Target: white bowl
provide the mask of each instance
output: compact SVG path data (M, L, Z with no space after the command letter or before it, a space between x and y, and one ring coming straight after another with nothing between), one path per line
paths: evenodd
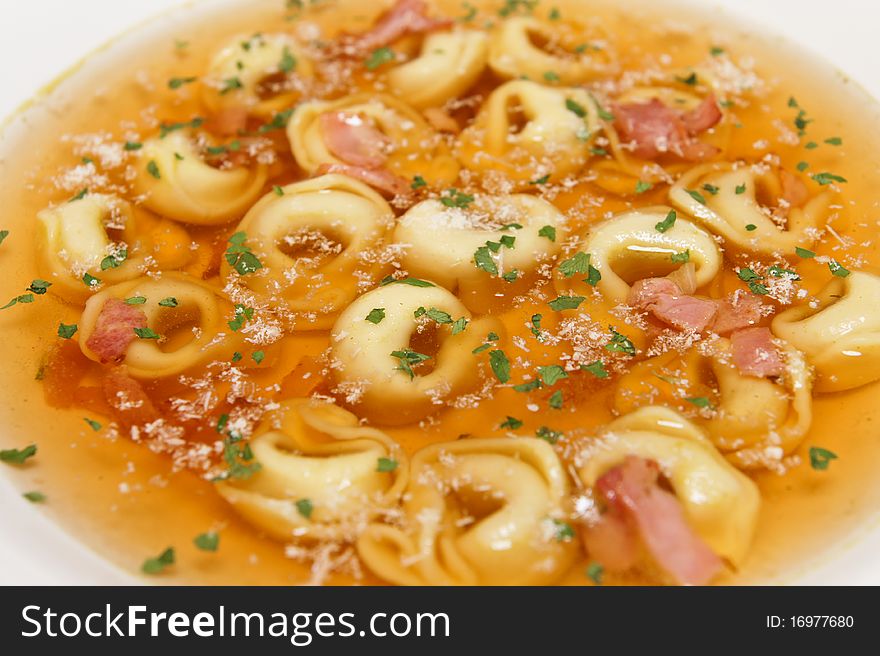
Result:
M31 0L4 7L0 24L0 59L6 63L0 106L0 117L6 116L32 97L42 87L101 44L148 18L171 8L162 20L172 20L176 12L201 11L213 5L211 0L199 4L180 0L76 0ZM880 77L873 60L880 6L871 0L835 0L832 13L826 3L797 0L691 0L703 8L718 8L720 24L732 17L740 17L767 31L805 48L834 65L876 97L880 97ZM0 585L94 584L135 584L141 581L104 560L69 535L21 497L6 471L0 471L0 505L4 510L4 528L0 535ZM877 519L846 540L803 573L786 582L805 584L880 584L880 523Z

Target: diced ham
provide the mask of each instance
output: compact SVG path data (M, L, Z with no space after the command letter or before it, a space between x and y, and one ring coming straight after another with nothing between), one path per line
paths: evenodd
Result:
M356 114L341 112L326 112L318 118L324 142L331 154L351 166L374 169L383 166L387 159L387 153L390 143L386 135Z
M655 462L629 455L623 463L604 474L596 483L596 488L605 497L611 512L616 513L627 521L637 532L645 548L653 559L678 585L702 585L708 583L721 570L722 562L688 524L683 508L674 495L661 488L658 483L659 467Z
M651 311L656 318L678 330L691 330L699 332L705 330L711 323L717 310L715 302L707 299L702 299L694 296L684 295L677 296L669 294L660 294L655 303L650 307Z
M656 303L659 296L664 294L669 295L679 295L683 292L675 282L667 278L647 278L636 282L632 285L627 302L631 306L646 310L652 305Z
M591 559L602 564L603 567L613 571L624 571L632 568L638 564L640 554L639 547L639 538L634 528L617 512L611 511L603 514L596 523L586 527L582 532L584 545Z
M247 107L239 106L231 106L220 110L210 118L207 127L214 133L225 136L233 136L242 133L247 129L248 113Z
M689 161L698 161L713 156L718 150L714 147L697 140L693 137L713 126L722 118L714 96L710 95L700 106L690 112L682 113L666 105L656 97L645 103L616 104L612 107L615 118L614 124L623 142L633 144L633 151L636 156L646 159L653 159L665 153L671 153Z
M91 351L97 355L102 363L116 362L121 361L129 345L136 337L134 328L145 328L147 324L147 318L143 311L116 298L110 298L104 304L98 316L94 330L87 340L86 345Z
M756 326L762 318L763 303L753 294L740 290L730 295L724 300L716 301L718 309L712 328L715 333L725 336L737 330Z
M772 334L767 327L757 327L735 331L730 338L733 363L740 372L746 375L761 377L779 376L784 372L784 366L777 349L772 340Z
M162 417L145 390L139 382L129 376L123 367L117 367L108 371L102 379L102 389L106 402L110 405L115 420L119 422L123 427L140 426L154 422Z
M675 282L667 278L651 278L638 281L632 286L628 300L629 305L648 312L664 323L679 330L687 330L702 331L710 324L716 312L716 306L713 301L684 294Z
M354 46L360 53L366 53L382 47L390 45L406 35L425 33L445 28L454 24L454 20L432 18L427 16L427 3L423 0L399 0L392 8L380 17L376 24L368 31L354 38Z
M391 196L402 196L410 193L410 185L405 179L392 173L386 169L373 169L342 164L322 164L317 171L321 175L333 173L337 173L357 179Z
M693 136L705 131L713 127L720 122L723 116L721 112L714 94L709 94L699 106L681 115L681 120L688 133Z
M434 107L423 110L423 114L429 124L439 132L445 132L451 134L457 134L462 130L457 121L444 110L440 108Z

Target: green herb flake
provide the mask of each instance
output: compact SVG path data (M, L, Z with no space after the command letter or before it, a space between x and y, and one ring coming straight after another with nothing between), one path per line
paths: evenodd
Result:
M819 447L810 447L809 451L810 463L812 468L817 471L827 471L832 460L838 459L838 455L829 450Z
M799 257L803 259L812 259L816 257L816 253L810 250L800 247L795 247L795 254Z
M46 502L47 498L45 494L39 491L30 491L22 494L23 498L33 503L41 503Z
M555 311L560 311L574 309L578 308L585 299L585 297L579 296L560 296L548 303L550 308Z
M568 374L562 366L556 364L540 367L538 367L538 373L543 383L548 386L551 386L560 380L568 378Z
M147 299L142 296L132 296L134 297L129 297L124 300L124 303L128 305L141 305L145 304Z
M675 210L670 210L665 218L661 221L655 224L655 228L658 232L662 233L666 232L674 226L677 216Z
M561 438L565 435L561 432L550 428L546 426L541 426L536 431L535 436L544 440L551 444L556 444L560 438Z
M399 364L395 369L403 372L410 376L410 380L414 379L415 373L411 367L432 358L431 356L419 353L410 349L394 350L390 355L398 360Z
M564 277L569 278L575 275L587 273L590 262L590 255L582 252L577 252L570 258L560 263L558 270Z
M597 585L602 585L604 571L604 567L598 563L591 563L586 569L586 576Z
M546 225L539 229L538 234L541 237L545 237L550 241L555 243L556 239L556 228L550 225Z
M111 255L109 255L103 258L100 264L101 271L105 271L109 269L114 269L119 267L124 263L128 256L127 249L122 249Z
M195 77L174 77L169 79L167 84L170 89L175 90L180 88L185 85L195 82L197 78Z
M751 232L756 230L757 228L758 227L754 224L747 224L745 227L746 231L747 231Z
M135 151L140 150L144 145L140 142L126 141L123 147L125 151Z
M576 534L573 528L569 523L560 520L552 519L555 527L555 537L558 542L567 542L575 538Z
M564 396L562 390L557 390L550 396L548 400L548 404L551 408L556 409L562 409L564 402Z
M737 185L735 188L735 194L738 195L745 193L746 189L746 185L744 182L743 184Z
M143 328L135 328L133 329L138 338L145 339L157 339L161 336L152 329L148 327Z
M0 461L9 464L19 465L23 464L37 453L37 448L36 444L31 444L22 449L12 449L0 450Z
M398 461L392 458L384 457L380 457L377 461L377 467L376 471L383 473L389 473L395 471L399 465Z
M373 71L385 64L394 61L395 57L394 51L388 47L382 47L373 51L365 61L365 66L368 70Z
M69 339L73 337L76 333L78 329L77 324L72 324L68 325L62 322L58 325L57 335L64 339Z
M312 516L314 508L312 501L307 498L296 501L295 505L299 514L303 517L308 520Z
M374 324L377 325L386 317L385 310L384 308L373 308L368 314L365 318L365 320Z
M496 349L489 352L490 366L497 379L503 384L509 382L510 378L510 362L503 350Z
M835 183L847 183L846 179L840 176L827 172L813 174L811 177L819 184L823 186Z
M141 569L143 573L152 575L159 574L167 568L175 563L175 552L173 547L169 547L156 557L146 559L143 563Z
M82 419L93 431L97 432L101 430L102 424L96 421L86 417Z
M833 259L828 262L828 267L831 273L836 277L845 278L849 276L851 272L838 262Z
M151 160L147 163L146 170L151 176L156 179L161 179L161 174L158 166L155 160Z
M209 552L216 552L219 547L220 537L218 533L214 531L207 531L209 532L201 533L194 538L193 542L197 549Z
M225 258L228 264L234 268L241 275L246 275L254 272L262 268L261 262L248 246L245 244L247 237L246 233L241 231L233 234L228 241L230 245L225 252Z
M611 332L611 338L604 348L611 352L620 352L632 356L636 356L636 349L632 341L613 327L609 327L609 331Z
M691 196L695 200L701 204L706 206L706 201L704 196L699 192L695 190L685 190L687 194Z
M511 416L506 416L505 421L500 424L499 429L504 429L517 430L523 426L523 421Z
M671 254L670 258L672 262L678 264L682 264L686 263L690 261L690 254L689 249L683 252Z
M640 180L638 180L635 185L635 194L642 194L652 189L653 187L653 183Z
M423 187L426 187L428 183L421 175L416 175L413 179L411 185L411 189L416 190Z
M601 360L599 360L587 365L581 365L581 369L590 373L597 378L602 379L608 378L609 374Z

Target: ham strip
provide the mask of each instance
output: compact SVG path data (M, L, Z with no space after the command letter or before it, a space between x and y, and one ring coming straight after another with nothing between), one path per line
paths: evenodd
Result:
M610 511L623 518L638 534L646 550L654 560L678 585L705 585L721 570L722 562L709 548L688 524L682 507L675 496L658 486L659 468L655 462L629 455L624 462L606 473L597 481L596 486L608 502Z
M384 169L373 169L342 164L330 164L326 163L319 166L318 175L337 173L354 178L385 193L390 196L404 196L410 192L410 186L407 180Z
M772 341L772 334L767 327L757 327L735 331L730 338L733 363L740 372L746 375L761 377L779 376L784 372L784 365L775 346Z
M602 515L597 522L585 528L582 533L585 548L594 561L601 563L603 567L613 571L625 571L634 567L638 564L640 553L639 538L634 528L618 513L610 511Z
M319 115L319 123L324 143L333 156L352 166L374 169L383 166L387 159L386 153L390 145L388 137L357 114L342 112L330 112Z
M632 286L628 300L628 304L641 310L647 311L664 323L679 330L687 330L702 331L710 325L716 313L716 303L710 300L684 294L678 285L668 278L649 278L637 282Z
M426 33L446 28L454 24L454 20L432 18L427 16L427 3L423 0L400 0L388 11L382 15L372 29L354 38L353 45L358 52L365 53L390 45L406 35Z
M718 309L712 328L715 333L725 336L737 330L756 326L761 321L763 304L754 294L740 290L730 295L725 299L717 301Z
M714 126L722 117L714 95L710 95L695 109L685 113L677 111L667 106L657 98L653 98L647 103L618 104L613 106L614 124L623 142L633 144L633 151L636 156L645 159L653 159L663 154L671 153L690 161L698 161L713 156L717 151L713 146L697 141L694 136Z
M110 298L105 303L98 316L94 330L86 342L86 346L97 355L102 363L118 362L122 360L129 345L136 337L134 328L145 328L147 324L147 318L143 311L116 298Z

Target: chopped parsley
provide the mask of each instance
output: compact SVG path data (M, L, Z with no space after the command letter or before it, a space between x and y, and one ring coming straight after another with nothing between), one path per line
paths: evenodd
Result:
M513 386L513 389L517 392L524 393L532 391L541 387L541 382L537 379L524 383L518 384Z
M499 272L497 265L490 251L490 247L488 245L477 248L473 256L473 260L476 267L485 271L491 275L497 276Z
M416 175L413 179L411 185L411 189L415 190L424 187L428 184L424 178L420 175Z
M174 297L167 297L159 301L158 305L162 307L169 307L173 308L178 306L178 300Z
M265 354L263 350L258 350L253 352L251 356L254 362L258 365L262 363L265 357Z
M829 450L819 447L810 447L809 454L811 467L815 470L820 471L824 471L828 469L831 461L838 458L837 454Z
M385 286L391 284L404 284L416 287L435 287L433 283L415 278L408 277L398 280L389 275L378 284L381 286Z
M503 429L505 428L513 430L517 430L523 426L523 421L511 416L506 416L505 421L500 424L499 429Z
M454 188L449 188L440 199L441 203L447 207L466 208L475 200L473 195L467 194Z
M152 158L146 165L146 169L149 174L156 179L161 179L161 173L157 164Z
M690 254L689 249L683 252L671 254L670 258L673 263L680 264L686 263L690 261Z
M148 327L142 328L137 328L137 327L133 329L138 338L143 339L157 339L161 336L152 329Z
M813 174L812 177L818 184L823 186L831 184L835 182L840 183L847 183L846 179L840 176L827 172Z
M0 310L9 308L17 304L22 304L33 303L34 299L34 295L29 293L15 297L9 301L6 305L0 307Z
M167 547L160 555L156 557L146 559L143 563L141 569L143 573L154 575L160 573L175 563L175 552L173 547Z
M225 254L225 258L228 264L234 268L241 275L246 275L254 272L262 268L261 262L252 251L245 243L247 239L246 233L241 231L233 234L228 241L230 245L227 249Z
M544 440L551 444L556 444L557 441L565 435L562 432L554 430L546 426L541 426L536 431L536 437Z
M374 324L378 325L386 316L384 308L373 308L368 314L365 318L365 320Z
M586 117L587 113L586 109L582 105L575 101L571 99L566 99L565 104L566 108L580 118Z
M815 258L816 254L812 251L801 247L796 247L795 252L797 256L803 259L810 259Z
M586 576L591 580L597 585L602 585L602 583L604 572L604 568L601 564L597 563L591 563L586 570Z
M413 380L415 375L412 366L431 359L431 356L417 352L407 348L407 349L393 351L390 355L399 360L399 365L394 369L405 372L408 376Z
M392 472L396 470L398 466L398 461L392 458L384 457L380 457L377 461L377 467L376 471L383 473L388 473Z
M194 544L199 550L211 552L217 552L219 545L220 537L218 533L214 531L207 531L209 532L202 533L196 536L193 541Z
M63 323L59 323L57 332L58 336L64 339L69 339L73 337L76 333L78 329L77 324L68 325Z
M282 53L282 57L278 67L281 72L286 73L292 72L296 67L297 61L287 46L285 46Z
M576 537L575 531L569 523L560 520L552 519L555 527L555 537L557 541L566 542L571 540Z
M231 92L235 90L242 89L243 85L242 81L237 77L231 77L223 80L222 85L220 89L220 95L224 95Z
M550 386L563 379L568 378L568 375L562 366L556 364L540 367L538 367L538 374L545 385Z
M124 151L133 151L140 150L144 145L140 142L126 141L124 145Z
M757 227L755 224L747 224L745 227L746 231L750 231L748 232L754 231L758 228Z
M605 368L604 363L600 360L599 360L587 365L581 365L581 369L587 371L597 378L602 379L608 378L609 374Z
M618 352L633 356L636 354L636 349L632 341L613 327L609 327L609 331L611 332L611 338L604 348L611 352Z
M655 224L655 228L659 233L664 233L673 227L675 223L677 216L675 210L670 210L665 218L661 221Z
M168 80L168 87L173 90L178 89L187 84L195 82L198 78L194 77L174 77Z
M706 201L704 196L699 192L695 190L685 190L687 194L691 196L695 200L701 204L706 206Z
M557 390L550 396L548 400L548 404L551 408L555 409L559 409L563 408L564 398L562 390Z
M394 61L395 57L394 51L388 47L382 47L373 51L365 61L365 66L368 70L373 71L385 64Z
M558 270L564 277L569 278L577 274L582 274L587 273L590 262L590 255L582 252L577 252L570 258L560 263Z
M845 278L849 276L851 272L844 267L840 263L833 259L828 262L828 267L831 273L836 277Z
M202 126L204 119L200 117L195 117L189 121L172 123L168 124L164 123L160 124L160 138L164 138L169 134L176 131L189 128L190 129L196 129Z
M653 183L649 182L638 180L635 186L635 194L641 194L647 192L653 188Z
M243 305L244 304L235 304L234 317L231 321L227 322L227 324L232 331L235 332L239 331L244 325L248 321L252 319L254 314L254 309Z
M18 465L23 464L37 453L37 448L36 444L31 444L22 449L12 449L0 450L0 461L5 463Z
M147 299L142 296L132 296L134 297L129 297L124 300L124 303L128 305L141 305L145 304Z
M84 422L94 431L96 432L100 431L102 427L101 423L86 417L87 418L83 418Z
M264 134L271 131L285 129L294 109L292 108L274 114L272 120L259 127L258 132L260 134Z
M546 174L529 182L530 185L543 185L547 184L550 178L550 174Z
M100 263L100 267L102 271L110 269L117 268L122 265L127 258L128 254L127 249L122 249L111 255L104 257Z
M45 502L47 498L45 494L39 491L30 491L22 494L25 499L33 503L41 503Z
M735 188L735 194L738 195L745 193L746 189L746 185L744 182L743 184L737 185Z
M306 519L310 519L310 518L313 513L314 508L313 504L311 500L307 498L304 498L296 501L295 505L300 515Z
M556 242L556 228L550 225L546 225L538 230L538 235L546 238L552 242Z
M503 350L496 349L489 352L490 362L490 366L497 379L503 384L509 382L510 378L510 362Z
M684 400L699 408L707 408L711 406L710 400L706 397L689 397Z
M585 297L579 296L560 296L549 302L548 305L555 311L560 311L578 308L585 299Z

